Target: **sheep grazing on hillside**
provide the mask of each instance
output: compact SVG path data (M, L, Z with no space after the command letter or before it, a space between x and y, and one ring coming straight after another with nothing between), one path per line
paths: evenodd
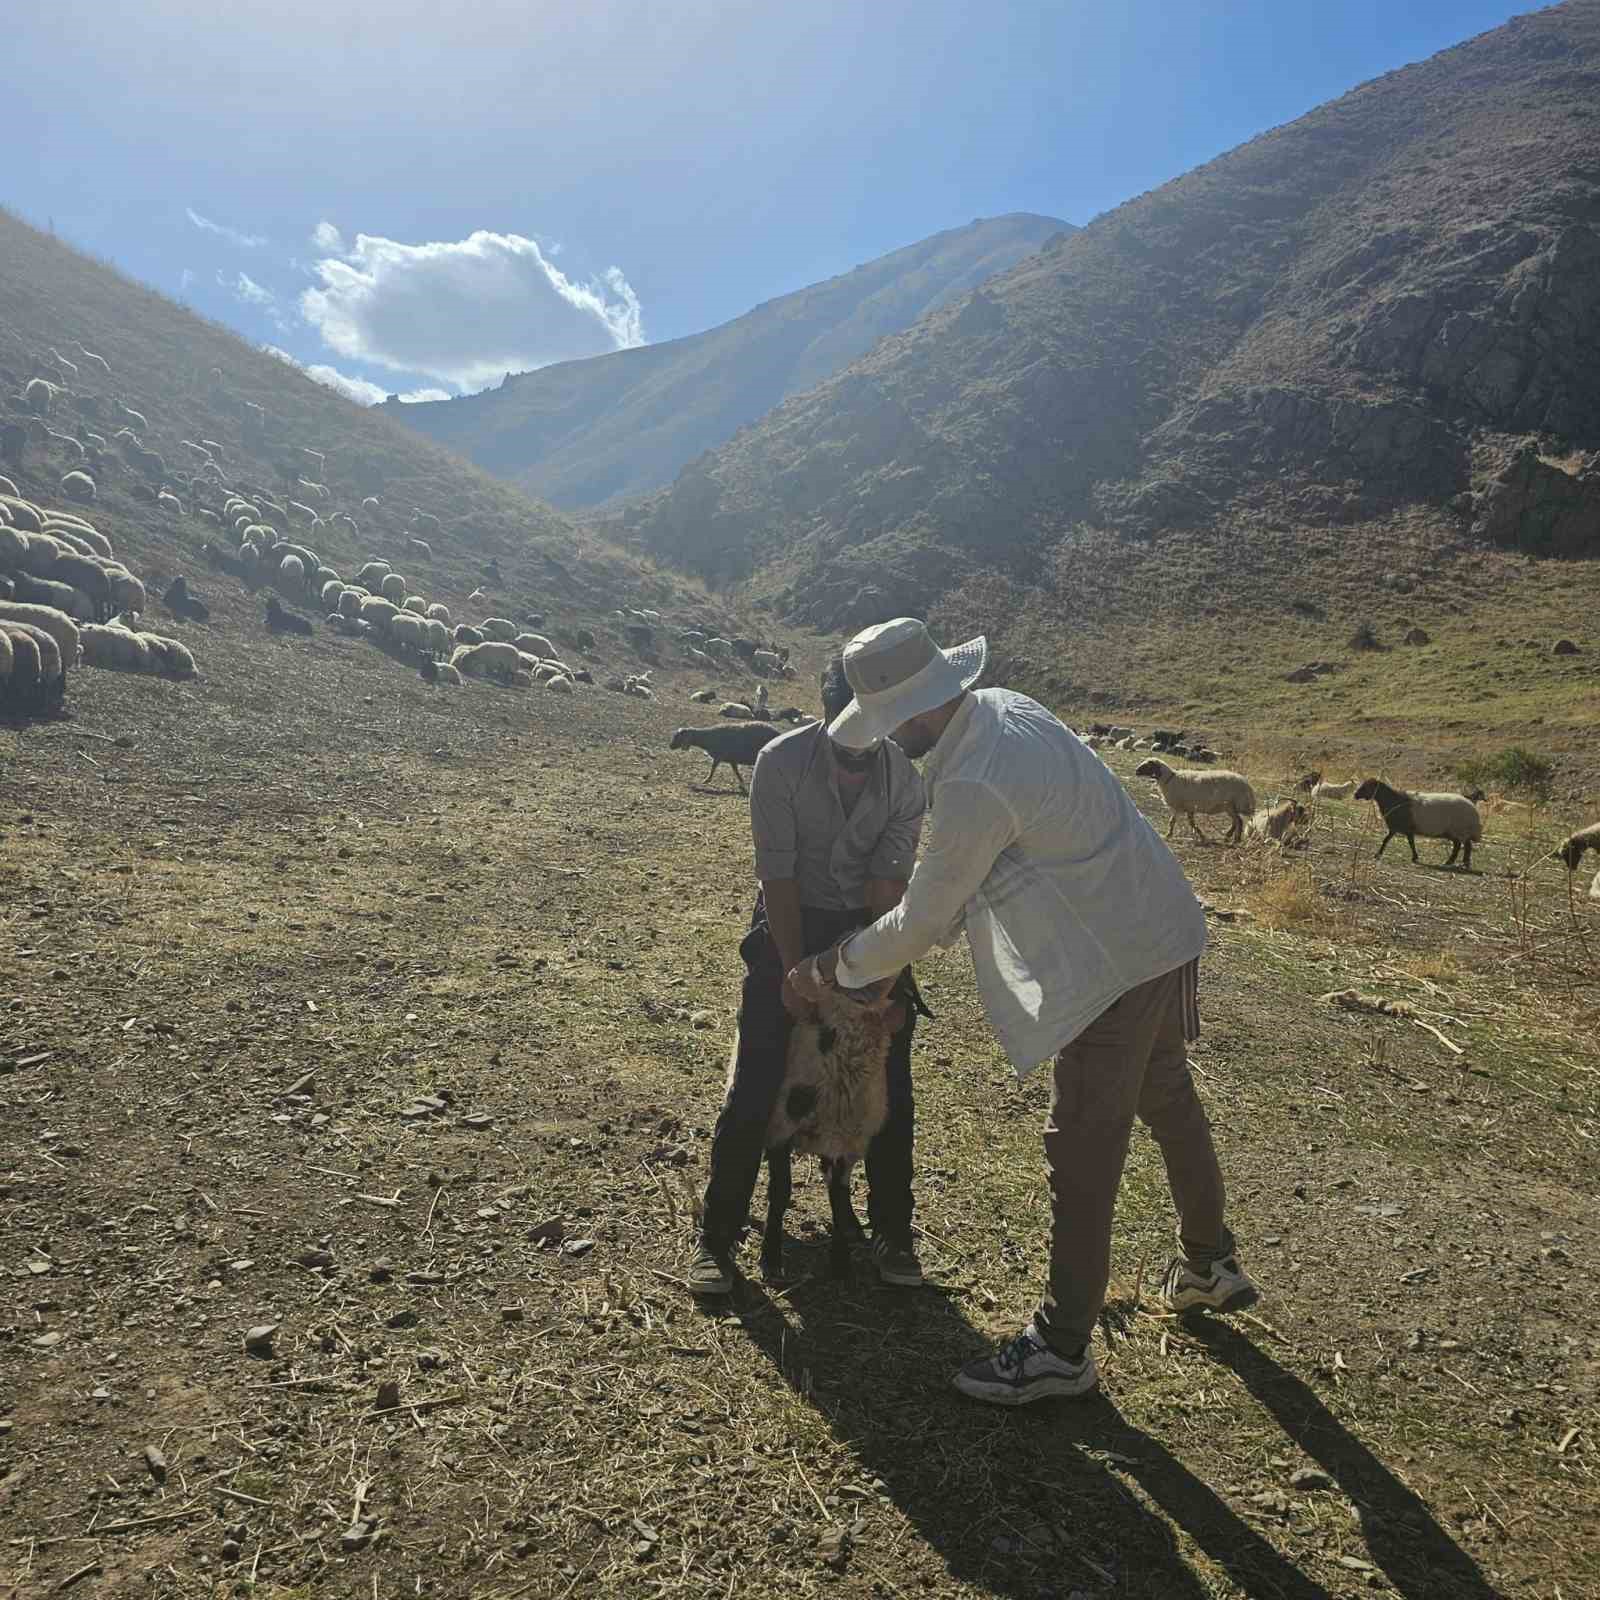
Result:
M1250 820L1249 827L1252 836L1267 842L1283 843L1290 839L1296 829L1305 825L1310 820L1310 813L1305 806L1290 798L1277 806L1258 810Z
M60 481L61 492L69 499L81 503L91 503L96 499L97 490L94 478L87 472L80 470L74 470L64 474Z
M1415 837L1450 839L1452 848L1443 866L1452 866L1464 850L1463 869L1470 870L1473 843L1482 838L1482 818L1473 802L1460 793L1411 792L1395 789L1377 777L1364 779L1353 793L1356 800L1372 799L1387 830L1375 856L1381 857L1389 841L1398 834L1406 836L1414 863L1421 861L1416 848Z
M186 577L180 573L172 581L163 597L163 605L175 615L184 619L201 622L208 621L210 616L209 608L202 598L189 590Z
M451 658L451 664L463 675L495 679L510 683L519 683L526 679L526 686L531 686L531 676L524 671L520 654L510 642L489 640L475 645L458 645Z
M463 683L462 675L456 668L448 663L437 661L428 656L422 662L419 669L420 675L424 681L436 685L462 687Z
M673 750L698 748L712 757L712 765L702 784L709 783L720 765L727 764L732 768L740 793L748 792L740 770L741 766L753 766L762 749L779 735L779 728L763 723L748 722L738 726L699 728L687 727L676 729L668 746Z
M753 718L754 714L753 708L746 703L729 701L721 704L718 711L719 716L730 719L749 720Z
M43 631L50 637L64 668L76 665L81 658L81 633L77 622L69 615L54 607L24 601L7 599L0 602L0 623Z
M88 350L78 341L74 340L71 345L84 363L97 369L106 376L110 376L110 369L109 364L103 356Z
M927 1015L908 968L896 986L893 1005L885 1011L865 1008L835 990L823 993L814 1020L797 1022L790 1031L783 1078L767 1128L768 1197L761 1251L762 1275L775 1280L783 1276L783 1218L792 1195L792 1154L815 1154L820 1158L829 1196L831 1217L830 1268L835 1277L849 1278L851 1245L865 1237L850 1201L850 1171L885 1124L888 1113L888 1061L891 1042L905 1022L905 1006ZM738 1048L737 1032L729 1064L730 1081Z
M691 693L688 698L693 702L709 704L715 702L718 698L715 690L708 688L702 688Z
M409 538L407 542L410 550L425 560L432 560L433 554L431 547L426 541L418 538Z
M1223 769L1202 772L1174 769L1158 758L1150 758L1135 767L1135 775L1154 778L1171 815L1166 837L1170 839L1179 815L1185 816L1191 828L1202 841L1210 842L1195 820L1196 814L1228 815L1232 818L1224 842L1234 843L1241 839L1246 821L1256 810L1255 794L1247 779L1238 773Z
M1576 831L1563 840L1554 853L1554 858L1562 861L1570 873L1576 872L1586 851L1592 850L1600 855L1600 821Z
M314 628L308 619L282 607L276 596L270 596L266 603L265 622L269 631L278 634L288 634L300 636L311 636Z

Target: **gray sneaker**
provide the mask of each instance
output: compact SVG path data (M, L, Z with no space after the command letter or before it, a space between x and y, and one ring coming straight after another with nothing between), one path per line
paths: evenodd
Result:
M687 1282L691 1294L706 1296L724 1296L733 1292L734 1272L730 1256L725 1252L718 1252L701 1245L687 1271Z
M1030 1325L993 1355L968 1363L953 1377L954 1386L966 1395L997 1405L1018 1406L1045 1398L1082 1396L1097 1387L1098 1368L1087 1346L1074 1361L1054 1353Z
M1256 1304L1260 1298L1258 1288L1240 1267L1235 1254L1217 1260L1203 1272L1190 1267L1182 1257L1173 1258L1163 1282L1163 1299L1168 1311L1180 1314L1197 1310L1221 1313L1242 1311Z
M872 1241L871 1256L881 1281L885 1284L902 1287L921 1287L924 1281L921 1265L909 1242L898 1242L886 1236L878 1236Z

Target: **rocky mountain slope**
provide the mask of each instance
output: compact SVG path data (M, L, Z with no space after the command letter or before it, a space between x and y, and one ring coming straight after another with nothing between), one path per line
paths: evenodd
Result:
M1013 213L948 230L803 290L766 302L736 320L693 336L510 377L497 389L453 400L387 407L398 420L560 507L580 508L666 485L682 466L783 401L828 379L887 334L895 333L1016 263L1071 226L1050 217Z
M1594 633L1594 568L1564 558L1600 554L1600 3L1571 0L1375 81L1101 217L897 336L692 465L627 522L649 549L718 583L741 583L784 616L836 629L897 612L935 610L952 629L985 626L1059 698L1228 705L1230 674L1273 672L1340 651L1359 617L1465 633L1444 677L1513 626L1493 609L1514 590L1529 597L1516 614ZM1548 593L1526 589L1528 554L1565 560ZM1327 711L1314 687L1292 703Z

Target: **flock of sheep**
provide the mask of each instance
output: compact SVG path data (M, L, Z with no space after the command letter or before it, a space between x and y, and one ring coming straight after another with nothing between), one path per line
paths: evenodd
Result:
M115 558L111 541L80 514L43 507L21 496L11 478L0 476L0 708L33 714L60 706L65 699L68 671L78 665L182 679L197 675L191 651L179 641L141 629L138 619L147 602L143 583Z

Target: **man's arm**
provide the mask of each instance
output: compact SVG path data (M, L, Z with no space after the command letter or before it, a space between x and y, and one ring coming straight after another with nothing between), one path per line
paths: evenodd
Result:
M861 987L897 973L942 940L984 881L997 857L1016 837L1016 823L1010 808L996 791L984 783L956 781L945 784L939 792L933 840L917 865L897 906L839 945L835 961L823 961L823 976L848 987Z
M874 877L867 878L865 886L865 905L871 919L876 921L899 904L907 888L908 879L896 877Z
M789 972L807 953L804 947L800 896L797 880L790 878L762 879L761 884L769 930L785 973Z

